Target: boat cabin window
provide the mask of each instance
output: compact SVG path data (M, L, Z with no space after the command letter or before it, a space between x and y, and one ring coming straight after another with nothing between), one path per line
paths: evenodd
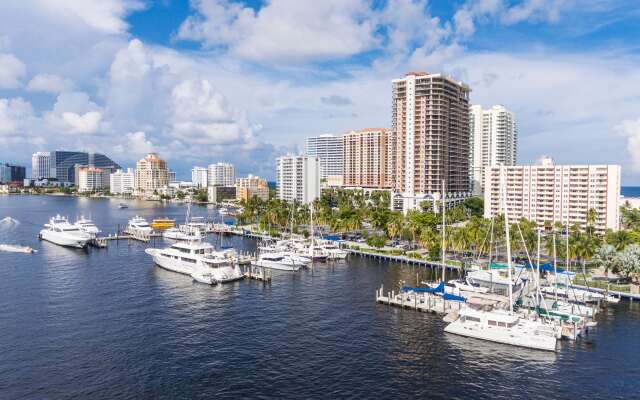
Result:
M488 325L493 326L497 326L497 322L496 321L488 320Z
M196 260L188 258L182 257L181 260L185 262L194 263L196 262Z
M203 254L205 253L204 249L197 249L193 251L195 252L193 253L198 254Z
M499 322L497 323L499 327L507 327L507 324L503 322Z
M471 316L465 316L465 321L474 322L481 322L480 318L475 317Z

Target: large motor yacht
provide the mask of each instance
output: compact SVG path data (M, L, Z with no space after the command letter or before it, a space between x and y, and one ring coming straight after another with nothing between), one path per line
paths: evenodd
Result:
M186 241L201 240L203 236L200 230L196 229L193 229L183 226L168 229L163 232L163 237L166 239L179 240Z
M229 282L245 278L237 263L237 259L229 252L221 252L215 251L214 247L210 243L198 241L191 241L189 242L180 242L164 249L146 249L145 252L153 257L154 262L160 267L175 272L191 276L195 280L202 283L213 284Z
M149 224L144 217L136 216L130 220L129 219L127 230L130 232L135 233L150 234L153 230Z
M94 239L101 231L94 223L91 219L86 218L82 216L73 224L82 231L92 236Z
M69 223L67 218L57 215L55 217L51 218L48 224L45 224L45 228L40 231L40 238L59 245L69 247L82 248L86 247L93 237L76 226Z

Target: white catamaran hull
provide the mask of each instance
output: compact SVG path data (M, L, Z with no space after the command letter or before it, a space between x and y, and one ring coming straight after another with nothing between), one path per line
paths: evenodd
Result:
M448 325L445 329L445 332L473 338L521 347L550 351L556 351L556 338L544 335L520 334L509 329L486 327L471 327L467 324L461 322L457 320Z

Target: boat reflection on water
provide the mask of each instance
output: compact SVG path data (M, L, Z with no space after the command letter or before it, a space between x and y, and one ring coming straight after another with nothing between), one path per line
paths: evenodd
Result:
M449 344L451 348L460 351L460 357L472 365L479 365L484 364L489 365L516 366L521 363L527 362L528 368L535 367L546 368L553 367L558 359L558 353L532 349L487 341L473 338L469 338L453 334L443 333L444 340Z

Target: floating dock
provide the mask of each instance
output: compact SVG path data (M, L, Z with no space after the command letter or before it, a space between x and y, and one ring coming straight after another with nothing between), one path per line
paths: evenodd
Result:
M270 269L253 265L248 265L245 270L244 275L247 279L252 279L264 282L271 282L272 278L272 272Z
M457 312L462 308L463 303L459 301L445 301L443 297L428 293L404 292L397 293L394 291L387 292L385 296L383 286L376 291L376 302L382 304L403 308L412 309L418 311L435 313L440 314L448 314L453 312Z

